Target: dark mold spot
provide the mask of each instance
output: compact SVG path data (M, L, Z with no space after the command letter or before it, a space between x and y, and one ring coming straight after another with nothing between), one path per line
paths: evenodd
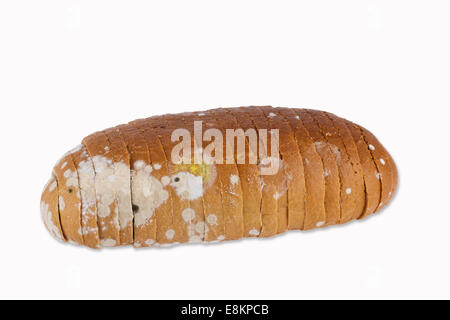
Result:
M137 213L139 210L139 206L138 206L134 204L132 204L132 209L133 213Z

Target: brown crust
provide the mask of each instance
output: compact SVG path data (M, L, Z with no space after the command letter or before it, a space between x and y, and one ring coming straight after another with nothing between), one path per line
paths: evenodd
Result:
M83 240L85 246L96 249L100 248L100 242L97 218L96 193L95 192L95 173L92 161L85 147L81 146L78 150L71 154L77 171L80 186L81 202L81 221Z
M302 122L300 116L296 114L295 109L280 108L280 114L290 123L291 127L295 133L295 138L299 147L300 153L302 157L304 167L306 191L305 205L306 213L304 223L304 230L314 229L326 221L325 206L325 185L324 172L321 159L317 152L314 144Z
M366 192L366 199L365 208L362 215L358 218L362 219L375 212L377 208L380 201L381 191L381 186L380 181L378 177L378 170L374 162L367 143L366 142L360 129L352 123L347 121L345 122L351 133L356 145L361 163L363 171L364 180Z
M73 243L82 245L83 241L81 223L81 204L78 177L77 171L70 154L75 151L70 151L64 155L58 163L54 166L53 171L58 181L58 192L59 208L61 224L62 229L65 236L68 241Z
M331 149L327 142L326 138L316 121L310 114L309 110L302 110L298 112L303 121L304 124L315 144L317 152L322 159L322 163L324 168L325 186L325 200L326 220L322 227L329 225L339 224L340 218L340 183L338 167L335 158Z
M257 149L257 144L249 143L249 137L245 137L245 163L241 164L239 163L236 152L235 154L241 182L242 186L243 198L244 230L244 237L257 237L261 232L262 225L261 214L261 201L262 197L261 188L261 181L258 167L256 163L250 163L250 159L249 152L251 152L256 159L258 154ZM236 112L236 108L226 109L226 110L234 119L235 128L240 128L245 131L249 129L254 129L251 121L247 118L242 116L242 113Z

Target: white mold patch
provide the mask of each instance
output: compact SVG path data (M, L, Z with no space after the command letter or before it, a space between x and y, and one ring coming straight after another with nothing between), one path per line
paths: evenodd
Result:
M91 161L86 161L79 162L78 171L79 181L80 185L81 203L81 210L82 220L83 234L86 235L90 233L96 233L98 232L97 228L88 227L90 221L96 214L96 203L95 180L95 174L93 166Z
M132 201L138 210L135 210L134 217L135 225L140 226L144 225L151 220L156 209L163 204L167 200L169 195L161 182L154 177L150 175L150 165L142 166L142 163L135 163L138 169L131 171L132 191Z
M325 222L323 221L319 221L318 223L317 221L316 227L320 228L321 227L325 225Z
M338 147L332 144L329 144L329 146L335 157L336 161L340 162L341 160L341 155L340 151Z
M115 177L114 182L114 188L116 191L116 195L118 202L118 207L119 223L120 227L122 230L132 225L133 215L131 201L130 169L128 165L122 162L114 162Z
M166 176L163 176L161 179L161 184L162 182L163 186L165 186L169 185L171 181L170 177Z
M66 186L69 187L78 187L78 176L76 171L73 171L69 169L67 169L63 174L66 179Z
M218 223L218 219L216 215L215 214L211 214L207 216L206 220L209 225L217 225Z
M369 144L369 149L373 151L374 149L375 151L375 147L371 144Z
M351 188L346 188L345 192L346 192L347 195L351 194L352 190Z
M114 166L112 160L102 156L94 156L92 160L94 164L95 172L95 186L97 202L98 217L105 218L111 215L110 207L113 203L115 199L115 190L114 188L115 184L111 182L110 176L114 176Z
M102 239L101 242L101 246L104 247L112 247L116 246L116 240L112 239Z
M176 174L171 177L171 181L170 185L174 188L177 194L181 199L186 200L194 200L200 198L203 194L203 181L202 176L196 176L188 172L183 171Z
M270 112L268 116L271 117L276 117L276 114L272 112Z
M161 164L157 163L156 162L153 166L154 169L156 170L160 170L161 168Z
M257 236L261 233L256 229L254 228L250 230L249 231L249 235L252 236Z
M230 182L232 185L233 186L237 185L239 182L239 177L237 175L233 174L231 175L230 176Z
M200 234L204 234L205 232L205 223L201 221L199 223L198 221L196 225L195 226L195 231Z
M195 212L194 210L190 208L185 208L182 213L182 217L184 221L190 223L195 217Z
M166 238L170 240L172 240L173 239L175 235L175 231L172 229L170 229L166 231L165 234Z
M192 243L201 243L202 241L201 237L197 235L192 235L194 236L189 237L189 242Z
M59 196L58 199L59 205L59 209L60 211L64 211L65 207L65 202L63 197L61 196Z
M52 192L57 187L57 183L58 182L54 181L49 185L49 192Z
M52 219L52 213L49 209L49 205L41 200L40 206L40 210L42 219L47 229L53 237L60 241L64 241L63 237L59 229L54 223Z
M385 165L385 160L382 158L380 158L380 163L383 165Z
M155 244L155 240L151 239L147 239L145 242L145 243L147 246L151 246Z

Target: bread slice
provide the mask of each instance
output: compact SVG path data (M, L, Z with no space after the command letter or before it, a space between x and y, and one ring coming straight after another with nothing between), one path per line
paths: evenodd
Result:
M276 107L271 111L278 116L271 118L280 131L280 142L281 140L280 148L283 158L286 173L288 177L288 188L287 192L288 198L288 230L302 230L304 226L304 221L306 213L305 208L306 190L305 179L305 175L302 157L293 131L289 123L281 113L282 108Z
M120 245L129 245L133 243L133 215L131 197L130 156L129 156L126 144L117 128L111 128L103 131L107 138L110 144L113 157L114 173L115 178L111 183L114 187L116 195L116 199L118 204L118 211L120 231Z
M273 126L272 118L277 117L277 114L273 113L273 108L269 106L263 107L255 107L261 119L265 121L267 132L267 146L268 154L271 158L271 163L278 166L278 170L273 174L275 190L273 196L277 201L277 233L284 233L288 228L288 213L287 184L288 176L286 175L283 157L281 153L279 134L279 129ZM273 146L277 149L272 150Z
M191 162L188 164L178 166L177 171L177 176L181 179L181 183L185 182L188 187L188 195L190 202L190 208L196 212L195 217L190 221L191 225L189 227L190 233L193 234L190 238L191 242L205 242L205 233L208 227L205 223L205 216L203 204L203 196L204 190L203 185L204 175L206 172L206 168L203 163L194 163L194 156L196 152L200 157L202 153L202 142L200 136L197 141L194 132L194 123L197 119L194 113L179 113L182 123L182 127L186 129L190 132L192 150L191 153Z
M363 171L360 160L356 145L348 128L346 125L346 120L328 112L324 112L334 123L337 128L340 135L345 146L345 148L350 160L356 180L355 181L355 188L350 191L354 193L357 200L354 205L354 209L355 215L352 217L357 220L363 213L366 201L366 193L363 175Z
M41 216L45 226L51 235L56 239L64 243L66 240L63 233L61 225L58 204L58 183L56 177L52 173L52 176L46 184L42 193L41 198L40 206Z
M205 242L212 242L223 241L225 238L225 218L224 213L226 209L222 201L222 186L220 178L218 176L218 167L220 164L215 163L203 153L202 157L204 161L207 157L208 161L203 163L201 167L203 179L203 204L205 220ZM197 115L202 122L204 136L208 129L215 129L222 134L220 129L217 127L215 118L201 112L200 111ZM213 150L211 155L214 156L217 150L213 148L214 144L208 147L215 139L211 137L211 141L203 140L202 144L203 152L208 151L207 155L209 156L209 147Z
M100 248L100 242L97 217L96 195L95 184L95 172L92 160L89 155L84 145L80 145L82 146L72 154L72 158L77 171L79 181L81 201L81 225L84 245L96 249Z
M142 133L147 143L150 154L153 169L151 174L160 182L162 186L169 194L169 198L156 209L155 212L157 231L157 235L156 240L158 244L173 244L175 239L176 233L173 221L173 205L171 197L174 195L169 192L170 177L169 178L167 159L162 146L156 133L156 128L158 125L156 119L148 118L149 119L144 119L133 121L133 125L142 131Z
M261 203L262 199L261 186L261 181L257 164L258 156L258 138L257 133L248 117L243 116L241 112L237 112L237 108L227 108L226 110L234 119L235 128L240 128L246 133L250 129L255 131L254 136L245 136L245 151L244 155L236 154L236 160L242 186L243 198L244 230L244 237L257 237L260 235L262 226L261 213Z
M325 185L325 200L326 222L320 227L331 225L338 224L340 220L340 185L339 172L336 160L324 134L317 123L317 120L313 118L308 110L304 109L298 112L306 128L314 142L318 154L320 155L324 169Z
M82 245L83 243L81 220L81 200L79 188L78 174L72 158L71 153L77 151L75 149L65 154L55 166L54 165L53 171L58 181L58 190L59 208L61 219L61 226L64 234L69 242Z
M313 229L324 224L326 220L325 207L325 186L324 171L321 159L316 150L315 145L308 132L304 126L299 115L297 115L295 109L284 108L280 108L279 112L288 122L293 132L302 157L305 176L306 195L305 200L305 216L303 229L308 230Z
M380 202L376 211L380 211L389 201L392 197L396 188L397 184L398 175L396 167L390 155L373 134L365 128L358 126L363 134L365 140L368 145L372 155L373 160L378 170L379 175L377 176L380 178L382 187L381 194L381 198Z
M202 128L202 135L194 138L196 138L197 147L201 149L201 165L197 164L192 167L201 172L202 178L203 192L202 201L204 216L204 242L213 242L222 241L224 238L224 212L220 190L220 184L218 180L217 166L209 157L209 153L205 154L205 149L208 150L208 146L211 142L203 139L205 132L210 128L214 127L210 118L208 122L208 116L202 112L192 112L185 115L185 120L192 123L199 120Z
M278 206L276 197L275 197L277 189L275 179L273 175L260 175L262 199L260 208L262 223L260 237L270 237L276 235L278 231ZM269 141L268 132L267 135L267 139L260 131L260 129L267 129L266 123L260 112L251 107L241 107L235 110L243 114L241 115L251 120L253 127L258 133L258 161L259 175L261 172L261 167L268 165L270 160L268 155L271 150L268 150L267 141Z
M84 138L82 142L92 159L94 165L95 175L95 185L97 200L97 216L99 227L99 233L101 246L106 247L120 246L120 238L119 229L120 231L118 212L118 205L116 197L116 193L110 179L114 176L114 170L113 157L110 144L106 136L103 132L98 132Z
M167 164L168 176L170 180L167 190L169 191L172 200L173 214L173 224L175 232L174 242L180 242L199 241L195 234L195 225L191 224L197 213L190 207L190 200L179 196L179 192L182 192L179 183L181 182L181 178L177 175L179 173L178 169L179 169L172 158L172 149L180 142L171 140L172 134L176 129L185 127L183 126L178 118L171 118L171 114L166 116L157 117L161 123L160 127L158 129L158 135L166 157L167 159ZM190 237L194 237L191 240Z
M375 212L377 208L380 201L381 191L381 183L380 183L378 170L374 162L368 145L365 140L361 130L357 126L349 122L345 122L350 131L355 142L361 162L362 167L366 192L366 199L365 208L362 215L358 218L364 218L370 215Z
M229 163L220 164L216 165L218 178L220 180L222 201L224 213L224 235L226 240L234 240L242 238L244 234L243 203L243 198L238 169L234 159L227 159ZM224 138L223 145L223 151L224 159L226 159L226 151L227 147L226 130L228 128L232 128L232 120L226 110L222 109L216 109L205 112L205 116L210 116L210 120L214 125L215 128L221 131Z
M361 199L357 199L357 195L354 191L357 187L357 179L356 174L354 171L344 143L338 129L335 124L325 113L314 110L310 110L310 113L320 126L322 131L324 132L330 147L335 157L339 169L340 179L340 192L341 216L340 223L344 223L353 220L357 212L355 205Z
M152 185L153 180L150 175L152 170L150 156L146 142L141 133L133 125L122 125L117 127L126 144L130 159L131 171L130 169L131 181L131 195L133 215L133 225L134 233L133 242L135 247L148 247L153 245L156 241L156 229L155 208L163 202L164 198L168 199L168 194L166 194L159 188L152 189Z

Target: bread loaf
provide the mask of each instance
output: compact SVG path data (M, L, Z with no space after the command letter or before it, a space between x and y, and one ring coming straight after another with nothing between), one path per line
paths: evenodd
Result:
M94 133L83 139L81 145L65 154L54 167L51 178L45 187L41 199L41 212L46 229L58 240L96 248L129 245L136 247L163 246L189 242L213 242L239 239L249 237L270 237L288 230L309 230L364 218L381 210L393 198L399 176L393 159L371 132L356 124L323 111L263 106L216 109L207 111L159 116L139 120Z

